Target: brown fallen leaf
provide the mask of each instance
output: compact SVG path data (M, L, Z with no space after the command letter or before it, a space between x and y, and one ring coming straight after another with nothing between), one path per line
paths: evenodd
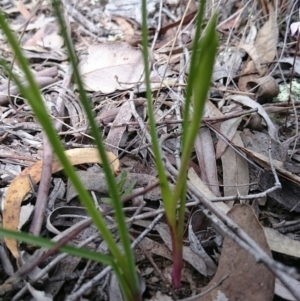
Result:
M232 300L263 301L269 301L273 300L274 293L275 277L263 264L257 263L251 255L240 247L229 238L225 237L223 244L223 248L217 272L209 284L201 290L203 292L221 282L221 284L212 289L209 293L203 296L196 296L181 301L203 301ZM228 212L228 216L255 240L266 253L272 256L265 237L263 229L256 217L251 206L247 205L236 205ZM228 276L225 280L221 281L226 275Z
M110 128L110 130L105 141L107 145L107 149L109 150L117 156L118 156L118 150L119 152L121 142L125 132L126 132L127 127L125 125L121 127L114 127ZM113 122L113 126L115 124L120 124L124 123L124 124L130 121L132 114L129 102L125 102L120 108L120 109Z
M195 149L197 157L201 172L201 179L208 184L207 185L212 192L217 196L221 196L219 189L218 182L217 165L216 167L215 152L213 142L209 128L201 128L196 138L195 145Z
M269 18L267 22L262 26L258 32L255 42L255 45L259 53L262 55L265 62L271 62L275 57L277 52L278 36L278 27L276 15L273 5L270 0L267 5L268 6Z
M220 126L220 132L230 141L232 140L235 135L236 131L242 120L240 117L235 117L237 118L232 118L228 120L223 121ZM223 140L220 138L217 143L216 148L216 159L218 159L223 155L226 150L228 146L228 143L227 143Z
M249 186L244 184L248 184L250 182L249 177L249 170L247 161L239 155L236 151L229 147L228 147L221 158L223 173L224 196L241 195L247 195L249 191ZM243 142L241 139L239 130L236 132L232 140L236 145L244 146ZM227 203L229 207L232 207L234 202L231 201Z
M52 50L57 50L61 48L63 46L64 42L63 38L59 35L59 26L51 23L49 23L40 29L31 37L23 44L22 48L28 50L30 50L38 52L46 52L46 53Z
M269 76L264 76L266 77L257 78L253 80L248 82L247 85L250 89L256 87L257 93L257 101L261 104L272 101L272 99L278 95L279 93L279 88L278 84L273 77Z
M127 42L116 42L112 43L108 43L88 46L88 55L80 61L79 67L82 78L86 88L91 91L100 91L103 93L111 93L117 90L125 90L133 87L137 82L141 81L144 68L143 58L141 50L133 48Z
M31 186L29 180L29 176L33 185L37 184L41 179L42 161L39 161L25 169L13 180L8 189L3 202L3 228L16 231L18 228L20 215L21 205L26 196L31 192ZM71 164L75 165L87 163L100 163L103 161L99 157L98 152L96 148L80 148L76 149L68 150L65 152ZM20 257L17 241L6 237L4 240L7 247L18 261ZM107 152L107 157L111 163L112 169L116 175L119 173L119 161L114 154ZM53 162L52 169L52 173L55 173L63 169L57 157Z
M248 62L247 66L246 67L243 71L243 73L249 73L257 71L260 76L262 76L266 74L268 69L267 68L267 63L264 59L264 58L259 51L255 45L251 45L243 43L240 43L238 47L246 51L251 58L252 60Z

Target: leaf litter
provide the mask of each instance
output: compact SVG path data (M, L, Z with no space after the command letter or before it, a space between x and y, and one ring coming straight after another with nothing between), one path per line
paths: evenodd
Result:
M291 86L299 81L299 60L295 57L298 23L279 25L279 20L290 18L298 20L299 16L291 1L270 1L260 0L252 7L245 1L218 1L217 6L222 7L218 26L220 42L204 121L195 145L195 155L190 161L189 179L197 189L225 213L250 235L271 256L270 247L276 260L297 268L300 256L299 229L299 208L300 164L297 95ZM143 80L144 68L141 49L137 46L141 43L141 17L138 2L130 2L125 6L117 1L96 3L85 0L75 5L66 4L73 39L80 62L80 71L95 111L97 124L102 127L108 150L121 159L115 161L114 170L126 170L128 174L127 184L136 179L134 191L155 183L156 173L151 152L151 145L145 137L147 122ZM203 207L189 204L186 211L186 232L184 238L184 274L181 290L171 291L168 275L171 264L171 249L168 229L162 221L153 228L135 250L136 263L145 284L144 300L198 300L197 294L217 285L200 300L233 300L242 295L243 300L274 300L274 293L287 300L295 300L277 279L274 290L274 276L260 263L226 236L222 244L223 231L218 231L213 223L201 218ZM67 79L68 61L49 4L34 7L34 2L1 5L19 39L44 96L49 112L56 122L60 117L61 127L59 134L69 153L74 151L74 165L79 163L78 172L100 209L108 205L101 200L108 197L103 175L97 166L90 166L100 160L89 153L93 144L76 89ZM11 99L7 96L8 84L7 77L1 73L0 100L1 119L0 134L1 188L9 188L2 196L2 214L4 228L27 231L32 220L30 208L34 208L36 198L42 167L41 156L48 146L42 143L41 129L14 83L10 84ZM156 120L160 137L175 132L182 119L175 110L181 95L182 79L188 71L187 55L193 36L193 23L197 2L192 0L189 8L186 1L166 1L159 10L159 1L149 1L148 20L151 54L151 86L156 97ZM110 300L115 298L105 278L97 278L97 288L91 283L104 267L60 254L53 256L24 287L18 285L9 289L5 282L0 286L0 292L13 300L28 300L32 297L47 300L76 300L84 295L87 300L106 298ZM56 167L52 170L48 204L43 219L42 235L58 237L67 233L86 218L72 187ZM124 208L129 220L134 214L141 217L128 224L135 239L161 210L159 188L144 193L140 203L127 203ZM25 244L19 245L11 239L5 239L5 246L0 253L4 271L0 273L4 282L17 268L9 252L23 265L38 257L39 248L34 252ZM106 252L105 244L100 243L94 230L89 228L73 242ZM175 152L179 151L175 138L164 141L162 153L176 166ZM272 172L272 164L278 174L283 189L264 194L275 182ZM13 54L4 41L0 51L8 61L12 61ZM276 96L285 84L287 98L278 105ZM181 29L179 25L182 17L178 8L188 6L188 13ZM58 110L59 89L64 89L63 99L65 110ZM47 274L50 263L56 266L56 270L47 281L41 276ZM177 29L181 31L181 42L171 48ZM258 203L254 195L265 197L266 203ZM20 252L30 251L30 256L20 258ZM18 65L12 64L13 71L19 73ZM162 23L156 34L157 19ZM113 224L113 217L108 215L107 222ZM296 278L293 286L300 287ZM191 193L190 203L196 200ZM257 112L244 114L250 109ZM271 159L267 153L271 147Z

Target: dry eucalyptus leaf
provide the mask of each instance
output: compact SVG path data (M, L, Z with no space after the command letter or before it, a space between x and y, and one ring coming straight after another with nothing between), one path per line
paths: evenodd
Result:
M60 295L60 290L63 286L66 283L67 279L63 277L60 276L65 275L71 275L76 269L81 261L81 258L73 256L67 256L61 260L56 266L54 272L53 270L53 275L51 272L51 278L60 278L63 280L57 281L49 281L46 291L52 295L55 300L60 300L59 293ZM40 299L37 300L40 301ZM81 301L83 301L82 298Z
M256 68L256 70L260 76L261 76L265 75L267 71L267 67L266 62L261 54L255 45L251 45L243 43L240 43L238 47L246 51L251 58L252 60L248 62L247 67L243 70L245 74L246 73L254 72Z
M116 42L112 43L108 43L88 46L88 55L80 61L79 68L81 76L87 90L94 91L99 91L103 93L111 93L117 90L124 90L132 88L132 87L143 79L142 77L144 68L143 58L141 50L131 47L127 42Z
M271 170L269 159L268 157L256 152L251 150L247 148L236 146L238 148L245 153L248 157L261 166L268 170ZM275 168L277 173L282 177L295 184L300 187L300 177L288 171L284 168L284 163L275 159L273 159L273 164Z
M234 137L238 127L240 124L242 120L240 117L236 117L238 118L233 118L223 121L220 126L220 132L230 141L231 141L233 137ZM228 142L227 144L223 139L219 138L216 148L216 159L219 159L223 154L228 146Z
M279 296L285 300L290 301L297 301L292 295L290 292L282 283L278 278L276 278L275 285L275 293L278 297ZM290 280L293 284L294 287L298 287L299 290L300 288L300 282L295 279L293 279L291 278Z
M201 128L196 138L195 143L195 149L197 157L201 172L201 179L205 182L211 191L217 196L221 196L219 189L219 185L217 171L214 146L210 131L208 128Z
M204 248L202 247L201 243L197 237L193 230L192 223L191 225L194 216L196 215L194 213L191 219L190 218L190 223L188 229L188 236L191 250L200 256L204 261L206 265L207 269L207 274L211 276L212 275L215 273L217 268L216 265L212 259L206 252Z
M112 152L117 156L118 156L118 152L119 150L123 135L124 135L127 129L127 126L119 126L117 127L111 127L105 142L108 150ZM120 124L129 122L131 118L132 114L129 102L126 102L121 106L119 111L113 122L113 126L115 124Z
M248 53L252 60L248 62L248 63L242 73L247 73L252 72L256 69L260 76L264 76L268 71L268 67L267 63L272 62L276 55L278 40L278 26L274 9L272 3L268 3L269 17L268 21L262 26L258 32L254 45L242 43L238 45Z
M300 242L296 240L292 239L287 236L282 234L275 230L270 228L264 227L264 231L269 245L273 251L292 256L299 258L300 258Z
M108 292L109 300L120 301L124 301L124 299L119 285L118 280L115 274L116 273L112 273L112 274L109 281Z
M219 285L214 288L207 294L203 296L197 296L187 299L193 301L231 300L264 301L269 301L273 300L274 293L275 277L263 264L256 262L252 255L240 247L229 238L225 236L221 257L219 263L218 269L214 277L208 285L202 289L202 293L217 284L226 276L228 277ZM257 219L251 206L247 205L236 205L228 212L228 216L255 240L258 245L271 257L271 252L268 246L264 232L262 227Z
M205 112L203 117L207 117L211 118L218 117L222 117L225 115L209 100L207 100L205 106Z
M228 147L224 153L221 158L222 163L223 175L224 192L224 196L241 195L247 195L249 191L249 186L244 184L249 184L250 180L249 179L249 173L248 162L243 158L234 150L232 148ZM244 146L243 142L241 139L239 130L231 141L237 145ZM226 203L232 208L233 201Z
M11 25L10 23L10 28L14 31L18 31L20 32L25 28L26 31L30 31L35 30L41 28L46 25L54 21L55 21L55 17L49 17L43 14L41 14L31 22L28 25L28 26L23 27L22 24L21 24L14 22ZM26 6L27 8L27 5Z
M282 188L268 193L268 197L274 201L286 210L297 212L300 212L299 199L300 189L299 185L295 185L294 183L279 176L279 180L281 184ZM271 172L265 171L260 173L258 185L259 189L263 191L269 189L274 186L274 176ZM288 232L288 226L285 232L283 228L280 232L284 233Z
M265 61L266 62L270 62L275 58L277 49L278 39L278 26L276 16L276 14L274 10L273 5L270 1L268 4L269 16L269 18L267 22L262 26L258 32L255 42L255 45L259 52L263 57Z
M56 25L52 23L48 23L43 27L36 32L32 37L23 44L22 48L28 50L32 50L38 52L47 52L51 49L59 49L63 46L64 42L63 38L59 35L59 27Z

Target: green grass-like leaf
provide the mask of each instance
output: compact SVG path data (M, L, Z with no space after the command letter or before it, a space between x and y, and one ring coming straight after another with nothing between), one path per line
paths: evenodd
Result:
M155 157L155 162L159 178L161 191L167 219L170 229L172 240L174 270L172 275L174 287L179 287L182 264L182 246L186 188L186 174L191 154L201 121L210 84L217 47L217 43L216 22L217 18L215 14L210 21L202 37L201 32L206 1L200 0L200 8L197 19L195 39L194 41L186 94L184 110L181 163L173 194L168 183L160 151L157 133L155 124L150 82L150 74L148 66L148 41L146 15L146 0L142 1L143 20L142 25L142 34L143 54L145 66L145 76L147 103L152 147ZM177 209L178 201L180 201L179 211L177 217Z
M135 266L134 257L130 245L129 235L122 206L121 195L126 178L125 173L121 177L121 181L117 183L110 167L103 143L101 132L95 122L91 104L85 92L77 65L78 61L62 15L62 9L59 0L52 1L54 11L61 29L73 69L75 81L78 87L79 94L98 150L103 162L103 166L110 195L110 200L114 209L118 231L122 246L122 252L118 247L112 234L108 229L102 216L97 210L91 197L84 187L64 153L64 148L53 126L52 121L48 114L38 87L31 73L28 61L24 57L20 48L13 34L10 30L4 15L0 12L0 25L10 45L14 51L19 64L27 79L29 85L25 86L9 67L4 60L0 58L0 63L19 88L22 95L26 98L48 138L67 175L77 191L80 199L108 246L112 256L105 255L64 245L60 250L67 253L111 265L115 271L126 300L138 301L142 300L139 286L139 282ZM172 193L166 174L156 130L150 83L146 0L142 0L142 39L147 102L151 139L160 186L167 219L170 229L172 238L174 269L172 276L174 285L179 287L182 262L182 242L185 206L186 184L186 173L191 154L201 121L210 84L217 47L217 34L215 29L217 18L214 14L203 33L202 29L206 0L201 0L198 16L187 85L185 105L182 112L184 117L181 156L181 164L174 191ZM52 249L55 244L49 240L11 231L0 229L0 235L9 237ZM135 183L131 184L122 194L129 194L132 190ZM180 206L177 213L178 201Z
M26 77L29 86L25 86L16 75L12 72L3 59L0 59L0 63L18 86L22 95L26 98L37 118L39 122L42 126L55 152L64 168L65 173L67 174L78 193L79 197L107 244L117 264L117 268L122 270L122 274L117 271L117 275L122 276L119 280L124 290L124 297L128 300L140 300L139 283L135 267L133 253L130 246L130 242L125 220L125 216L122 209L122 204L118 194L117 185L111 170L99 132L93 118L93 113L89 101L86 96L77 67L77 62L71 42L66 32L58 1L54 1L53 6L65 40L79 89L81 100L86 111L95 140L101 157L103 161L103 166L106 176L110 193L112 198L121 241L126 260L124 260L124 256L118 247L111 233L108 229L103 218L96 208L89 193L85 189L82 183L75 172L74 167L71 165L64 152L64 148L59 139L48 114L38 87L29 68L29 64L23 55L18 43L10 29L4 15L0 12L0 26L7 38L8 42L14 51L18 62ZM7 232L6 235L12 235ZM116 264L112 267L116 268Z
M1 228L0 229L0 237L9 237L18 241L50 249L55 247L57 243L45 238L41 237L34 236L30 234L22 232L13 231ZM102 264L109 265L113 265L114 260L112 256L99 253L100 252L95 252L82 248L77 248L73 246L69 245L65 245L60 248L59 251L63 252L79 257L98 262Z

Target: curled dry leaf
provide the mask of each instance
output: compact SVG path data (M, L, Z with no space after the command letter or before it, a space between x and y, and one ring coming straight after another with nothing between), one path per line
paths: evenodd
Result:
M244 70L244 73L249 73L257 71L260 76L261 76L265 75L267 71L267 67L266 62L261 54L255 46L256 45L250 45L241 43L240 42L239 47L246 51L251 58L252 60L249 62Z
M268 128L268 132L271 138L275 140L276 141L278 141L278 132L269 116L261 105L253 100L249 97L248 96L236 95L232 95L227 98L229 98L245 106L247 106L253 108L253 109L256 108L258 109L258 114L260 114L264 119L267 124Z
M282 69L286 70L286 69L290 70L293 67L296 74L300 75L300 59L296 58L295 62L294 59L294 57L284 57L286 58L281 58L279 61L280 64Z
M17 231L19 223L21 206L22 202L31 191L30 180L34 186L36 184L41 180L42 161L39 161L25 169L14 179L8 188L3 204L3 228ZM76 149L68 150L65 152L71 164L75 165L87 163L100 163L103 161L99 157L97 149L93 148L80 148ZM18 260L20 256L18 248L17 241L9 238L4 239L6 245L16 259ZM107 152L107 157L111 163L112 169L116 175L119 173L119 161L114 154ZM54 159L52 167L52 174L63 169L58 159Z
M68 219L70 217L70 213L74 218L80 219L84 219L88 217L88 215L84 207L72 206L64 206L56 208L48 215L48 216L46 224L46 227L48 231L53 233L57 235L61 233L61 231L55 227L53 223L57 218L64 219L64 215L68 215Z
M266 77L257 78L248 82L246 85L250 87L249 91L252 88L257 87L256 98L257 96L257 101L262 104L267 102L271 102L273 98L277 96L279 93L279 88L278 84L273 77L269 76L264 76Z
M204 296L196 296L184 300L195 301L230 300L265 301L273 301L275 279L274 275L264 265L257 263L253 256L239 246L229 238L225 236L222 251L217 272L209 284L202 289L203 292L219 284ZM247 205L236 205L228 212L228 216L255 240L266 253L271 257L272 255L267 243L265 235L262 227L257 219L251 206ZM224 299L217 299L222 295ZM226 276L228 277L222 281Z
M100 91L103 93L111 93L117 90L125 90L131 88L136 84L141 81L144 68L142 53L140 50L132 47L126 42L117 42L113 43L109 43L97 45L91 45L88 49L88 56L82 59L79 65L81 76L86 88L91 91Z
M248 53L252 60L248 62L248 63L242 73L247 73L252 72L256 69L260 76L264 76L268 69L267 63L272 62L276 55L278 40L278 26L274 9L272 3L268 3L269 17L268 21L262 26L258 32L254 45L251 45L243 43L239 44L239 47L243 49Z

